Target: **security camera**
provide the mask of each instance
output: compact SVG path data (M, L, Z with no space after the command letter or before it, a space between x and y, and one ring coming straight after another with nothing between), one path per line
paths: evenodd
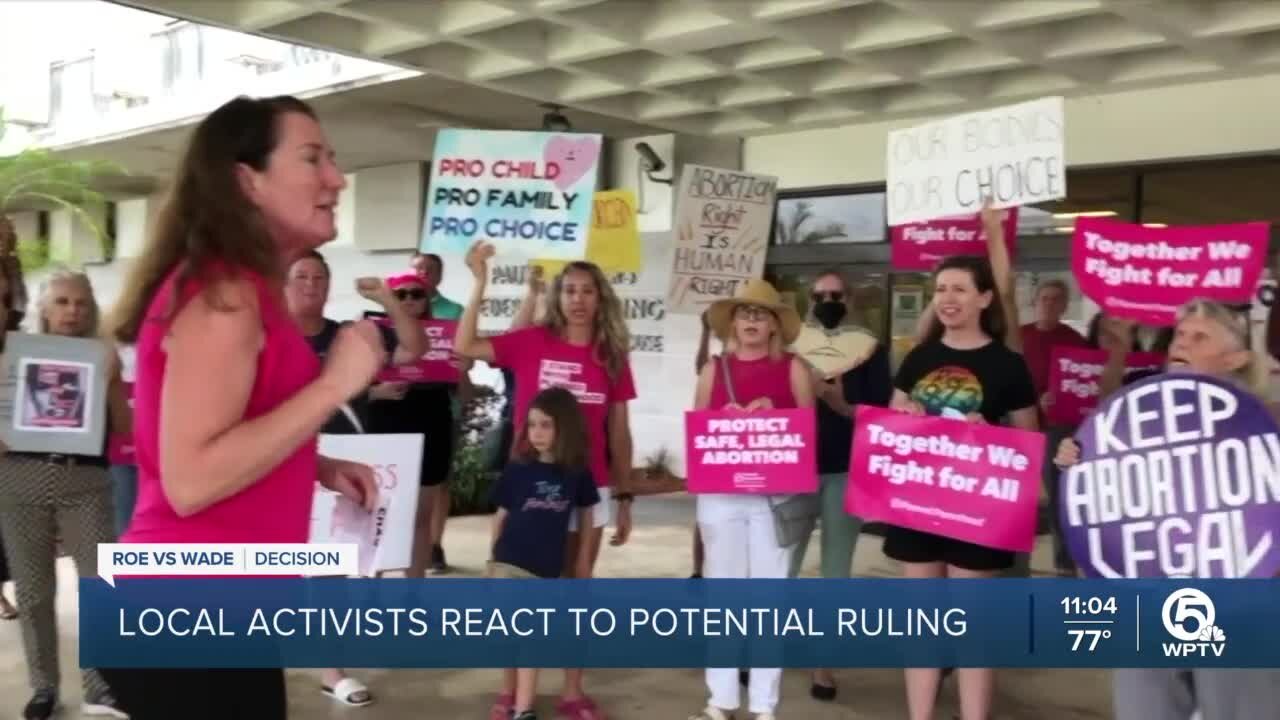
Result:
M640 142L635 145L635 150L641 157L642 164L647 172L661 172L666 166L664 162L648 143L644 142Z

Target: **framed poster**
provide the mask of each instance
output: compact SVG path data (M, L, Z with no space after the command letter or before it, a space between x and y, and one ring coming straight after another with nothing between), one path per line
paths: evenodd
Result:
M14 451L96 456L103 452L106 417L107 363L107 346L100 340L20 333L7 334L0 386L0 437L8 448Z

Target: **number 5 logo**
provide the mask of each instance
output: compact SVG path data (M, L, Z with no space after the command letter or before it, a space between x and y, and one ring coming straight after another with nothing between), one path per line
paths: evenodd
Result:
M1192 588L1183 588L1170 594L1162 606L1162 620L1166 631L1176 639L1186 642L1197 642L1204 628L1214 625L1216 609L1212 600L1202 591Z

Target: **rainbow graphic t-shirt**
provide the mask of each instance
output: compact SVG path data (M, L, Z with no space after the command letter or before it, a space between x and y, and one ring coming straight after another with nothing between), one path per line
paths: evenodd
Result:
M996 424L1010 412L1034 406L1036 398L1029 371L1022 356L998 342L992 342L980 348L968 350L958 350L947 346L940 341L931 341L916 347L904 359L895 379L895 386L924 408L927 414L960 418L975 412L980 413L989 423Z

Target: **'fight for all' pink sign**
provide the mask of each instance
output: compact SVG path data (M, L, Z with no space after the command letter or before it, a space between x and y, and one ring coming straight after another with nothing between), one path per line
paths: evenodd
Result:
M1172 326L1179 306L1198 297L1229 303L1249 303L1263 268L1270 231L1268 222L1209 226L1149 227L1102 218L1077 218L1072 251L1072 271L1083 293L1109 314L1158 326Z
M845 511L869 521L879 521L989 547L1018 552L1031 552L1034 543L1044 437L1038 433L938 417L919 417L872 406L858 406Z
M1064 346L1055 346L1051 352L1048 386L1052 401L1045 413L1049 420L1059 425L1073 427L1082 423L1085 417L1097 407L1100 392L1099 381L1108 360L1108 353L1104 350ZM1126 355L1124 372L1162 368L1167 357L1161 353L1143 352L1133 352Z
M818 485L816 460L814 411L810 409L778 409L751 411L733 410L707 410L687 412L685 417L687 482L690 493L787 494L816 492Z
M953 255L972 255L984 257L988 255L986 234L978 215L948 217L917 223L912 223L891 227L891 262L894 269L907 270L930 271L944 258ZM1011 258L1015 255L1017 224L1017 207L1007 211L1003 222L1005 241Z
M378 380L384 382L432 383L457 384L461 376L459 359L453 354L453 342L458 322L451 320L422 320L428 344L428 351L416 362L404 365L386 367L378 376ZM377 318L376 322L387 325L390 321L385 318Z

